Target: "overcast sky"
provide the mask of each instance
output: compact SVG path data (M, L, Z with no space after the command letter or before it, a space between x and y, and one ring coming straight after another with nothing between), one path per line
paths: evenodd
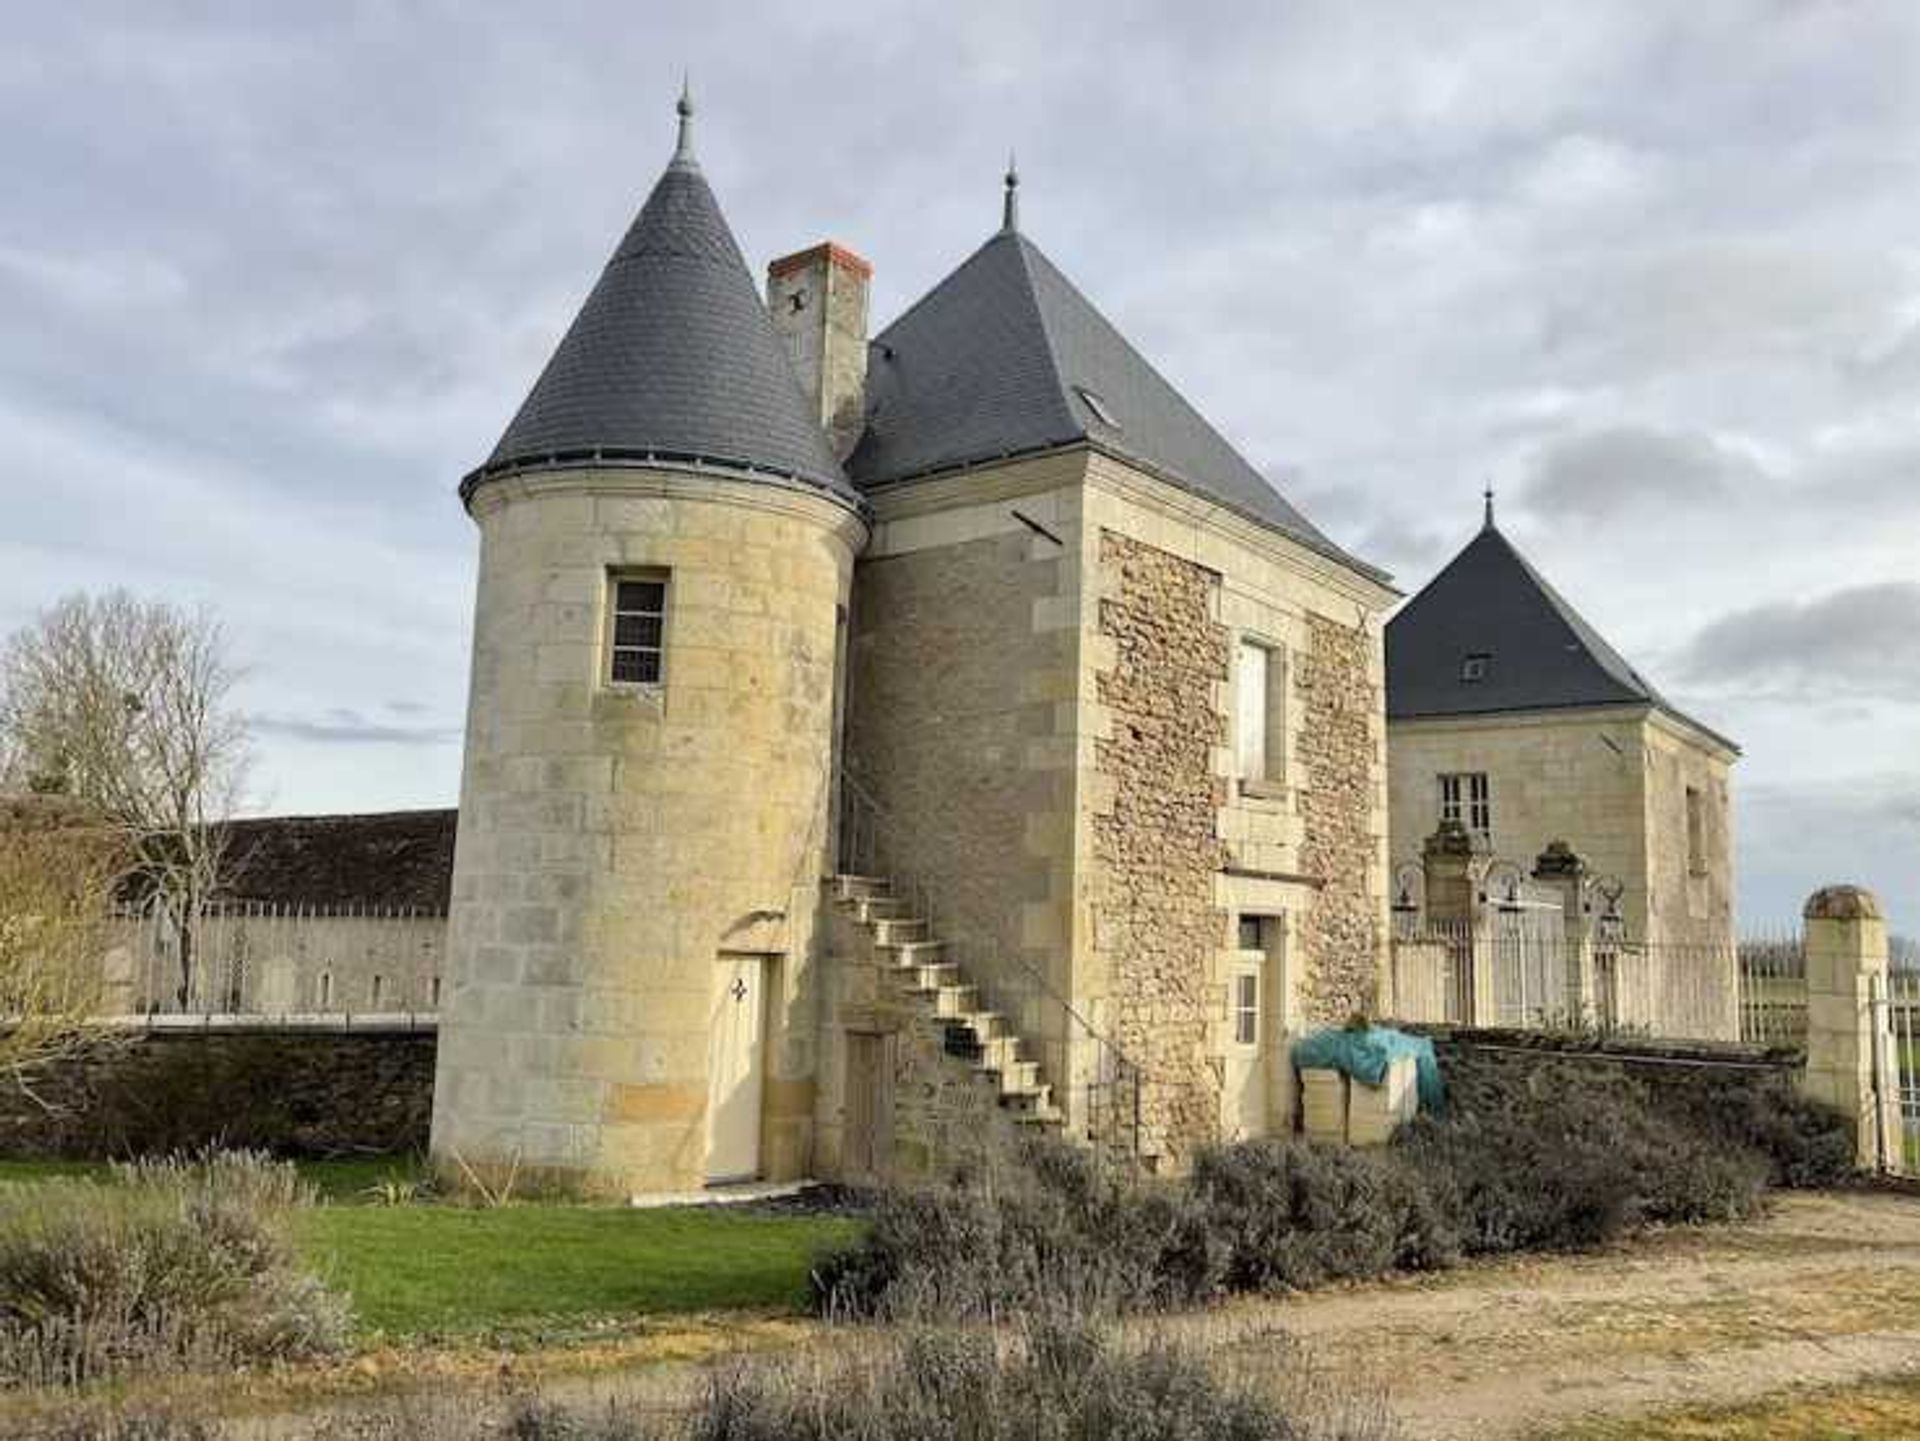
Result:
M875 262L875 323L885 323L995 227L1006 151L1019 149L1024 228L1223 431L1321 526L1415 590L1477 527L1482 483L1496 485L1503 527L1592 621L1680 704L1745 745L1735 790L1744 914L1789 917L1812 886L1840 878L1875 886L1906 930L1920 929L1920 14L1914 3L1368 4L570 4L162 5L18 6L0 57L0 626L11 629L64 590L115 586L218 607L233 631L262 745L256 809L341 810L451 803L456 790L476 539L453 487L489 450L668 156L681 66L694 74L701 158L752 264L830 236Z

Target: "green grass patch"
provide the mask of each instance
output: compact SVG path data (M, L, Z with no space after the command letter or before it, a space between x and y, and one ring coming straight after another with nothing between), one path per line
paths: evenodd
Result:
M394 1337L455 1336L568 1329L589 1321L723 1309L796 1310L806 1305L808 1272L820 1252L853 1239L860 1223L843 1218L757 1214L722 1208L629 1209L529 1203L488 1210L443 1206L324 1206L303 1213L297 1221L303 1245L325 1282L350 1295L361 1331Z

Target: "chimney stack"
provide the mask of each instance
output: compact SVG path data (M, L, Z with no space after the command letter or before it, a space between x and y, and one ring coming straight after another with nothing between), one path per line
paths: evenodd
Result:
M872 267L865 259L837 244L825 242L769 263L766 303L837 459L844 461L856 445L864 427L864 388L867 359L868 302Z

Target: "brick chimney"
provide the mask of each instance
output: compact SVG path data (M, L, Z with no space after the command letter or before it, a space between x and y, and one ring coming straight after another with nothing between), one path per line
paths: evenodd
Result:
M786 344L797 373L838 459L845 460L856 444L864 427L864 387L867 359L868 304L872 267L865 259L837 244L826 242L770 262L768 269L767 301L774 324Z

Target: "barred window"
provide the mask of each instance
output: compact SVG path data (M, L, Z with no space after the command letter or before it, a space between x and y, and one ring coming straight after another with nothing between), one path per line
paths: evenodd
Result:
M1443 774L1439 776L1441 821L1458 823L1483 838L1491 840L1491 812L1489 780L1486 772Z
M661 681L667 583L664 578L616 578L612 581L608 652L609 658L608 679L615 685L654 685Z

